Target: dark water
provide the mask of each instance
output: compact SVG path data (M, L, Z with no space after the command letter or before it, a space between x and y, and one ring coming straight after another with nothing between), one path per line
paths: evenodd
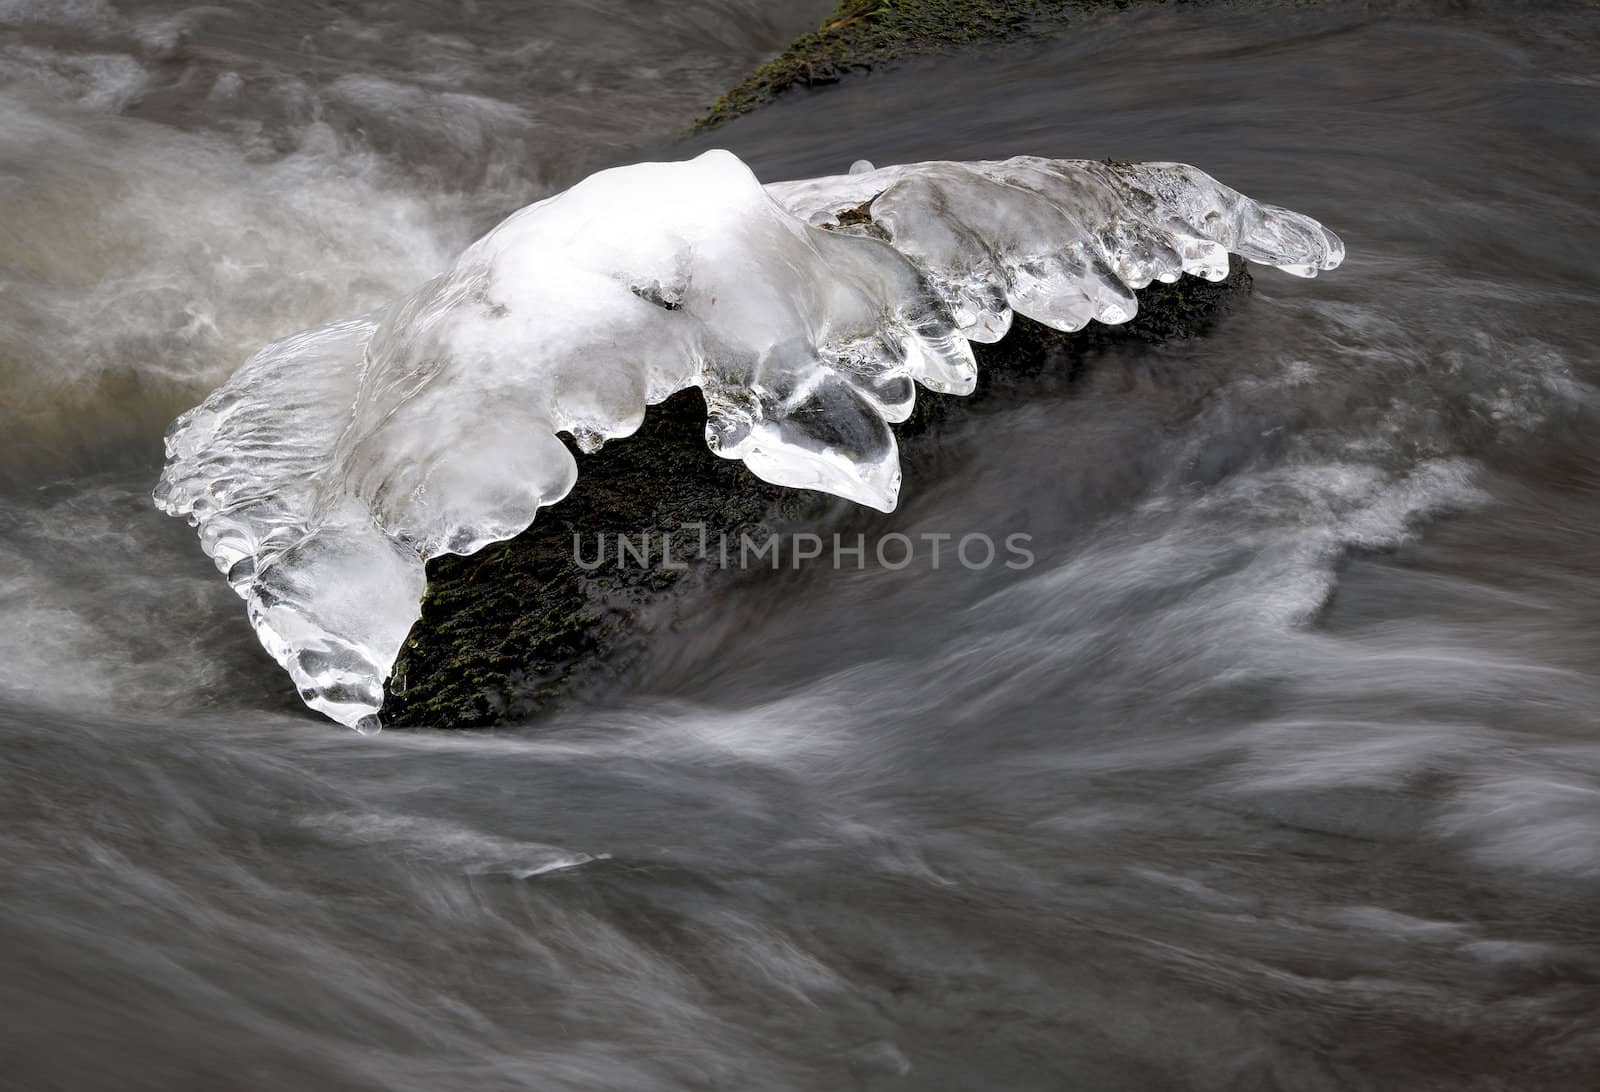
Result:
M779 104L717 134L768 179L927 157L1033 154L1189 160L1255 196L1319 216L1349 243L1346 267L1309 284L1262 272L1253 298L1204 340L1113 354L1029 404L959 420L886 529L1033 535L1032 569L789 572L684 608L629 688L606 703L494 736L345 732L304 715L185 529L147 506L160 426L265 338L359 308L423 277L488 218L599 162L631 158L814 14L747 3L237 7L165 39L159 10L131 17L85 1L0 7L34 21L4 38L0 327L0 764L0 1086L21 1089L1379 1089L1589 1089L1600 1085L1600 457L1596 448L1600 122L1595 9L1453 5L1290 13L1131 12L1047 45L917 65Z

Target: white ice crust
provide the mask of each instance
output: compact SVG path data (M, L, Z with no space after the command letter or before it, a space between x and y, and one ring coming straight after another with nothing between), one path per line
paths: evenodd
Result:
M859 161L847 175L763 186L734 154L713 150L687 162L645 163L601 172L511 216L466 250L448 271L380 311L271 343L169 430L157 506L198 526L202 546L244 600L261 643L291 675L307 705L352 728L376 728L384 683L420 608L426 559L442 553L468 554L517 534L572 488L578 468L559 432L587 451L637 430L648 406L692 385L706 397L708 448L774 484L820 490L889 512L895 507L901 476L892 424L910 415L917 385L953 395L971 392L977 375L969 342L1000 339L1016 312L1062 331L1133 318L1136 288L1188 274L1225 278L1229 252L1306 277L1340 264L1343 244L1312 219L1244 197L1189 165L1017 159L978 163L934 162L878 169Z

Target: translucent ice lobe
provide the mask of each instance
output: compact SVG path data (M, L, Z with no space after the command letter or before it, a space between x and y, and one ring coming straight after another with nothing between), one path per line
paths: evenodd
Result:
M361 362L378 323L371 316L321 327L274 342L253 356L227 383L172 424L165 439L167 463L154 497L158 506L170 514L188 516L198 527L203 548L243 596L247 591L257 566L309 533L318 509L317 477L326 471L332 449L346 428L359 384Z
M382 532L354 499L347 498L313 531L263 565L245 595L249 617L263 646L289 672L307 705L350 727L376 726L373 719L382 703L383 684L417 615L425 586L423 559L413 550Z
M1132 291L1156 280L1171 282L1185 271L1217 281L1226 276L1229 252L1303 276L1339 265L1344 253L1339 239L1308 217L1253 201L1189 165L1047 160L1019 157L999 162L921 164L855 171L848 175L779 184L767 188L789 211L815 225L885 238L924 271L970 340L993 340L1007 328L1011 309L1058 329L1076 330L1091 320L1125 322L1137 311Z
M375 725L385 680L419 609L426 559L512 537L572 488L578 467L559 432L587 451L637 430L646 407L691 384L706 395L708 447L776 484L824 490L886 511L896 506L901 477L892 423L910 416L917 386L965 395L977 381L970 342L998 340L1017 311L1062 330L1132 317L1135 288L1189 272L1221 279L1230 251L1307 276L1339 263L1339 241L1309 218L1250 201L1191 167L1013 159L998 163L934 163L878 169L862 160L847 176L763 187L732 154L713 151L687 163L645 164L603 172L512 216L467 250L447 272L376 314L287 338L265 348L170 430L157 505L197 524L203 547L241 595L263 646L290 672L308 705L351 727Z

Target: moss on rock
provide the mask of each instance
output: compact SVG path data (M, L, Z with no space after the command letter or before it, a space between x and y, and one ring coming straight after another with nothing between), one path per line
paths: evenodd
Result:
M779 56L759 66L719 99L693 124L696 129L709 128L770 101L791 87L834 83L851 70L865 70L909 56L942 52L975 44L1031 36L1062 25L1073 17L1129 7L1132 0L840 0L833 13L815 30L796 39ZM1136 0L1141 3L1165 3L1169 0Z

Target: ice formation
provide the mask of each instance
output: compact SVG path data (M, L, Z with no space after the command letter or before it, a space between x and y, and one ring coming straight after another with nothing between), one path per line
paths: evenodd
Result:
M196 524L203 547L242 597L261 642L294 679L306 704L351 727L375 728L385 680L420 609L426 559L445 552L468 554L518 533L573 486L577 465L558 432L586 451L636 430L647 407L692 384L705 394L708 447L774 484L817 489L887 511L895 507L901 472L891 425L911 413L917 385L952 394L970 393L977 377L969 342L1000 339L1016 312L1062 331L1132 318L1137 287L1191 273L1215 280L1226 276L1229 252L1306 277L1340 263L1342 244L1311 218L1250 200L1190 166L1012 158L1002 162L935 162L878 169L859 161L847 175L765 186L731 153L713 150L687 162L648 163L608 170L510 216L414 293L374 313L273 342L170 428L157 505Z

